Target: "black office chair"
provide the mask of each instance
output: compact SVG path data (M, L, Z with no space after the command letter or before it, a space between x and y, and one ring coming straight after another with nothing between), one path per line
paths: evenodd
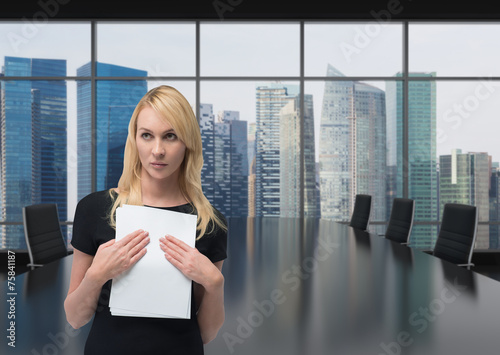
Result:
M478 211L476 206L462 204L448 203L444 205L442 220L438 237L432 255L456 264L460 266L475 266L471 262L477 232L478 218Z
M369 223L371 208L371 199L372 199L371 195L361 194L357 194L355 198L355 202L353 211L349 225L354 228L366 231Z
M31 268L38 267L61 258L69 254L63 237L60 225L57 207L56 203L46 203L27 206L22 208L25 237L30 259L30 263L28 264Z
M415 203L414 199L400 198L394 198L389 221L384 237L404 245L408 244L412 229L414 217Z

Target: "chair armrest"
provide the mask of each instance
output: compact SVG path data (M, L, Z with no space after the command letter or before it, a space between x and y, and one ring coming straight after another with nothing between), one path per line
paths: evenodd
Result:
M34 268L35 267L41 267L45 265L41 264L36 264L28 263L27 266L30 267Z
M469 267L472 266L473 268L474 264L472 263L467 263L465 264L457 264L457 266L461 266L465 267L465 266Z

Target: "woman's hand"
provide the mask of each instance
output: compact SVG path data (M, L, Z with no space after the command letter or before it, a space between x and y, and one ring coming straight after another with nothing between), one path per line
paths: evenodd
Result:
M148 232L142 230L138 230L129 234L121 240L117 241L113 239L99 246L98 250L88 271L92 275L98 280L103 283L117 276L130 268L146 254L146 246L150 240Z
M199 252L196 248L192 248L182 241L170 235L160 238L160 247L165 253L166 259L170 262L188 278L201 285L208 291L216 289L223 285L224 279L219 269L204 255Z

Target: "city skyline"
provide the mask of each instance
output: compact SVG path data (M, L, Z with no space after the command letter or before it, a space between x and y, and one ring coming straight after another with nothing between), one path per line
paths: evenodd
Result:
M322 126L320 142L322 153L331 156L325 142L333 141L339 146L332 151L344 152L347 161L336 159L327 161L338 164L347 175L343 177L339 176L321 177L323 163L320 159L319 194L305 191L304 212L310 216L315 215L342 221L348 219L352 208L352 198L357 193L369 193L375 196L374 220L383 220L388 213L389 197L400 196L401 174L389 169L396 177L390 178L385 173L385 167L396 166L401 167L401 106L402 86L397 82L385 91L364 83L345 80L328 82L329 88L325 87L321 117L334 117L337 134L332 134ZM223 111L215 115L211 104L202 104L200 122L206 163L204 167L205 191L216 207L231 215L233 206L243 199L247 191L255 192L255 216L296 215L300 188L297 184L297 151L290 156L282 153L295 150L294 144L282 139L284 134L297 141L301 134L295 133L299 116L298 86L278 83L256 85L256 114L259 119L255 128L256 139L255 144L257 162L264 157L261 168L256 170L253 189L247 184L243 174L248 174L251 162L245 161L249 154L241 146L241 141L247 137L247 121L240 120L239 111ZM414 81L410 83L410 197L419 202L420 194L427 194L423 201L431 201L429 206L417 207L416 220L432 220L439 217L437 202L447 200L441 196L440 164L434 160L436 136L435 123L435 86L434 82ZM98 132L97 181L100 189L112 187L119 176L111 167L119 168L123 159L122 150L129 118L135 104L146 91L146 81L130 81L102 82L106 93L97 102ZM305 95L304 101L308 110L304 114L305 177L306 191L317 178L308 177L307 173L315 163L314 134L310 123L314 120L312 95ZM84 128L89 126L89 89L85 81L78 91L80 142L90 135ZM330 215L322 208L325 200L316 208L316 197L338 193L339 190L348 193L338 201L344 201L340 206L341 215ZM491 209L498 205L498 196L491 196L490 185L484 183L488 178L482 177L481 192L482 196L481 218L493 216ZM31 90L31 119L34 131L42 122L37 113L44 104L39 93ZM422 247L432 244L435 226L420 226L420 232L415 234L415 245ZM131 76L144 73L135 69L97 62L99 70ZM22 64L19 68L11 66L22 74L23 65L34 63L34 71L52 63L45 60L9 57L10 62ZM43 160L47 153L34 141L32 145L32 162ZM336 186L332 193L325 190L325 178L329 181L349 181L348 186ZM385 147L386 121L388 134L392 134L396 145L389 149L386 165ZM88 153L87 143L79 146L80 172L89 163L81 151ZM493 235L490 242L488 230L483 230L478 241L483 244L498 243ZM424 185L413 187L412 178L423 174L429 177L423 181ZM259 180L265 181L273 193L264 191L259 194ZM328 66L328 76L344 76L336 68ZM80 68L82 76L90 69L88 64ZM6 122L11 117L6 110L1 121ZM483 175L492 176L493 170L483 169ZM289 193L288 203L282 192L286 188ZM395 184L384 189L387 179ZM79 188L86 184L87 179L80 179ZM42 195L46 192L41 188L34 192ZM67 114L64 110L63 121L66 126ZM468 152L468 156L486 155ZM232 169L240 171L233 178ZM8 74L13 72L7 67L3 70ZM10 165L3 163L3 172ZM273 209L262 209L259 204ZM390 158L394 152L398 158ZM429 144L430 150L422 149ZM424 237L419 243L419 234ZM10 205L4 200L3 206ZM330 107L338 107L334 112ZM7 98L5 88L3 97ZM33 178L37 177L35 168ZM469 203L476 200L471 197Z
M459 145L459 148L465 150L479 152L488 152L490 155L490 153L491 152L487 151L476 149L471 150L471 149L464 148L464 145L460 144L462 145ZM317 106L317 102L321 100L315 100L314 105ZM438 144L440 139L439 134L439 129L438 132ZM494 161L496 161L494 156L495 155L491 154L493 158ZM246 120L247 122L252 123L252 120ZM261 84L252 84L252 86L255 85L263 85ZM70 126L68 121L68 130L70 130L69 126ZM366 84L366 81L365 81L360 82ZM318 144L318 140L316 140L316 145ZM439 156L439 153L435 153L437 154L436 157ZM443 152L444 154L449 153L447 152ZM318 132L318 129L316 129L316 132ZM113 64L110 65L114 66ZM73 140L70 141L74 142ZM70 140L69 137L68 140ZM451 148L450 151L452 150ZM117 67L119 67L118 65ZM83 73L82 75L84 75ZM317 119L316 121L318 121ZM455 149L454 147L453 149ZM317 159L316 161L318 161ZM149 87L148 88L149 90ZM212 105L213 107L213 104ZM439 147L439 144L438 145Z
M67 96L66 83L62 81L21 81L17 82L2 82L0 90L0 149L1 153L0 166L0 197L1 217L3 221L13 222L22 221L22 208L27 205L42 203L57 203L59 216L63 220L67 220L68 210L66 131L67 123ZM66 75L66 62L59 60L5 57L5 65L1 70L2 75L35 76ZM17 235L23 228L15 225L0 225L2 245L15 249L25 246L24 237L7 239L8 235Z
M499 110L500 84L490 78L498 76L497 55L486 34L495 34L500 25L450 25L410 23L410 72L436 73L432 80L436 86L436 160L458 148L465 152L488 153L496 163L500 156L495 130L484 127L496 127L496 114ZM214 112L227 111L239 112L240 120L248 122L248 127L255 123L255 87L263 83L258 80L251 80L252 75L267 75L265 71L256 72L250 63L256 56L244 57L247 52L235 50L223 54L214 44L220 37L229 42L247 32L247 38L262 38L259 33L269 34L267 40L251 42L252 53L268 53L286 68L278 72L271 70L272 74L289 76L284 85L300 85L291 78L298 74L297 56L293 55L285 60L280 59L283 53L298 46L297 24L221 25L201 23L202 54L200 58L203 67L199 89L199 103L211 103ZM323 24L305 23L305 95L313 96L316 154L319 143L319 116L323 94L327 81L308 80L307 75L322 76L329 62L349 76L367 76L360 83L377 87L385 92L387 84L393 80L370 80L370 75L395 77L402 67L398 58L401 47L401 24L384 25L376 35L368 36L367 45L348 57L339 49L357 45L355 40L367 35L367 27L363 23L351 24ZM194 26L186 23L178 27L174 24L163 27L164 31L150 38L143 34L156 29L154 24L134 24L130 30L130 44L138 43L145 50L120 52L125 47L113 39L122 33L124 27L117 24L98 24L98 60L146 71L148 76L173 76L171 81L146 81L148 88L164 83L170 84L182 91L195 108L196 88L195 82L186 79L175 81L175 75L194 75ZM39 31L35 38L18 48L13 48L4 35L0 40L5 42L4 53L29 58L67 60L67 76L76 75L76 69L89 61L90 36L88 24L70 25L76 31L63 31L64 24L49 24ZM77 88L76 81L66 80L68 125L68 191L73 192L77 187L75 166L77 133L76 124ZM158 36L170 36L168 51L182 54L175 58L145 57L138 54L157 44ZM219 60L219 69L230 63L244 63L239 68L235 67L227 72L209 72L212 60ZM475 52L460 54L461 61L449 59L457 52L445 48L464 48L464 42L474 46ZM76 196L68 196L68 217L70 221L77 200ZM1 24L0 33L6 34L20 30L13 24ZM44 46L38 45L42 39L55 45L49 54L43 54ZM228 80L204 80L203 75L228 75ZM273 34L281 37L283 45L271 50ZM451 81L439 79L444 75L459 76ZM242 80L230 79L231 75L247 76ZM465 60L465 55L473 56L475 60ZM176 59L183 57L192 59L183 62ZM459 79L463 75L476 76L472 78ZM489 53L486 57L479 53ZM481 62L480 66L472 64Z

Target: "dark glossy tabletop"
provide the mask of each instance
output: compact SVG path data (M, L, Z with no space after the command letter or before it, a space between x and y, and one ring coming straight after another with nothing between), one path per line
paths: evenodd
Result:
M259 219L230 219L230 232L228 244L228 259L224 262L226 320L216 339L205 347L205 355L239 354L244 355L288 354L292 355L371 354L402 354L435 355L500 354L500 282L446 262L424 253L337 223L314 219L263 218ZM2 354L82 354L89 324L75 333L65 321L63 304L69 281L72 256L19 276L16 281L16 348L7 347L8 339L3 335ZM7 301L0 313L5 336L7 335L9 306ZM8 294L6 281L2 290L3 296Z

